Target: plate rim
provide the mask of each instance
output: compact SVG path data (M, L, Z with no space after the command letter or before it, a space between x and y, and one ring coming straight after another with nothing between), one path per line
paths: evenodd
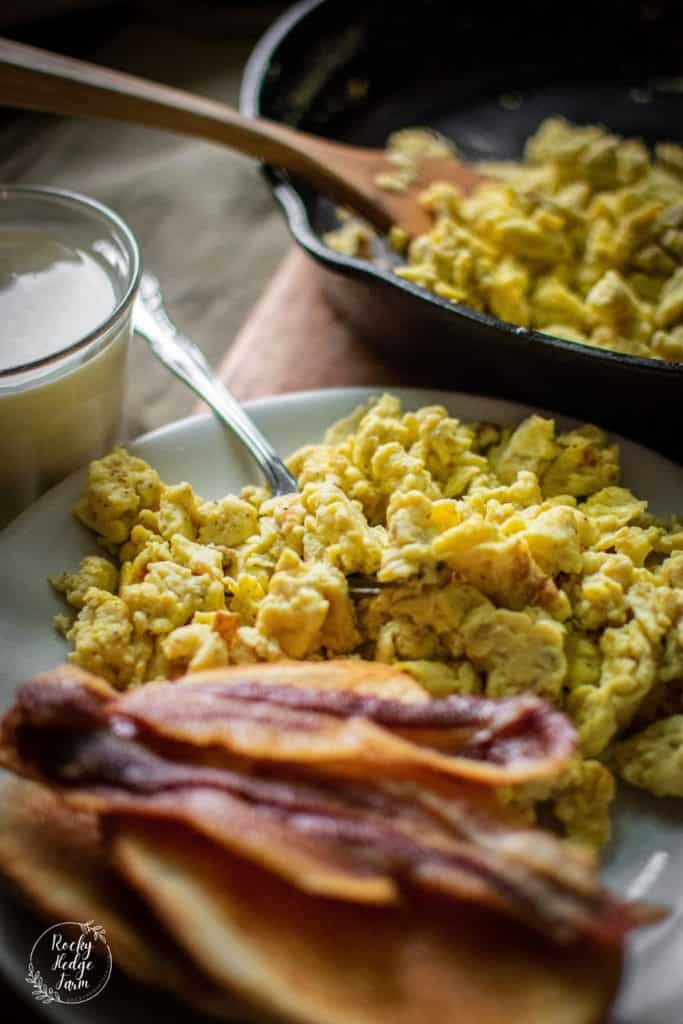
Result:
M359 401L384 394L396 395L403 401L405 396L414 396L425 395L442 396L442 400L464 398L467 402L475 401L493 402L516 414L525 416L536 414L573 425L580 425L590 421L544 407L492 395L437 388L385 385L355 385L299 390L270 395L258 396L240 403L248 413L266 407L293 404L302 401L317 400L324 396L335 399L356 395ZM211 411L200 411L171 421L129 439L125 439L110 446L110 450L118 446L134 449L137 445L162 439L176 432L181 432L199 421L209 421L217 419ZM648 458L677 473L683 473L683 466L664 454L592 421L591 425L605 431L609 440ZM15 529L23 526L33 511L86 469L86 463L55 484L41 495L0 531L0 548Z

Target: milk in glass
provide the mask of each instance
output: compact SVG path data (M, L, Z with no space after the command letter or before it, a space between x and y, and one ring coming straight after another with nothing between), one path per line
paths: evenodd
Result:
M20 222L16 214L29 211L26 194L13 212L5 203L0 189L0 527L47 488L112 445L120 433L126 375L126 360L130 330L132 266L127 251L102 217L78 221L79 209L58 210L59 217L45 216L45 207L39 207L39 224Z

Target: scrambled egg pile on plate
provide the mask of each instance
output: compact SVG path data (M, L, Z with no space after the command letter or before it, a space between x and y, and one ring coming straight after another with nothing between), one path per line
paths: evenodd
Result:
M421 202L434 216L433 230L414 239L407 247L407 265L396 268L397 274L446 298L521 326L563 338L635 355L683 362L683 147L672 143L656 145L653 157L640 141L623 139L594 126L578 127L558 118L546 120L527 143L524 163L485 163L480 168L497 179L479 187L465 198L454 185L435 183L421 195ZM409 129L390 137L388 147L395 170L377 179L380 186L398 191L412 183L416 157L444 154L444 142L419 129ZM351 218L324 238L331 247L351 255L368 256L372 232ZM401 251L407 246L406 234L394 228L388 240Z
M202 501L187 482L167 487L148 464L120 449L93 464L75 513L114 557L87 556L78 570L51 581L78 612L74 622L60 621L74 647L70 660L123 688L229 663L356 656L399 664L434 694L483 693L495 698L532 691L568 712L580 732L581 754L559 783L505 792L502 796L533 813L538 801L547 801L571 838L601 845L609 836L608 808L615 789L611 770L655 794L683 795L683 528L654 520L641 500L619 485L619 450L594 426L557 434L553 420L532 416L513 429L459 422L438 405L403 413L398 399L385 394L330 428L323 442L297 451L287 463L300 482L300 493L274 499L257 486L215 501ZM379 596L350 597L347 574L370 574L386 585Z

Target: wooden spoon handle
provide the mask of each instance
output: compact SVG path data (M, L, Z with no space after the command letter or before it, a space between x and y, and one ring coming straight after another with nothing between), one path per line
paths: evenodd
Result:
M0 38L0 105L58 114L109 118L187 134L227 145L245 154L296 173L322 192L350 205L381 229L389 227L391 218L383 213L377 199L367 187L366 175L357 173L345 164L345 156L350 162L360 150L321 139L267 119L245 118L230 106L168 86Z

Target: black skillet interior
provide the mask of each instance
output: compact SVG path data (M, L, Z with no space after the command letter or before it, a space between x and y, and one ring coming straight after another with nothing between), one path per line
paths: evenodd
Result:
M683 142L683 0L576 0L562 5L540 0L521 0L507 6L435 0L404 4L382 0L308 0L287 12L261 41L246 70L241 109L294 124L315 133L363 145L381 146L390 132L409 125L431 125L453 139L466 159L519 157L525 140L544 118L560 114L578 123L600 123L619 133L638 136L650 144L662 140ZM297 241L321 264L329 297L369 343L387 359L405 365L406 380L514 397L595 421L657 447L681 461L683 457L683 366L607 353L518 328L449 303L392 275L390 270L331 252L319 239L333 222L333 205L301 183L271 170L268 175Z

